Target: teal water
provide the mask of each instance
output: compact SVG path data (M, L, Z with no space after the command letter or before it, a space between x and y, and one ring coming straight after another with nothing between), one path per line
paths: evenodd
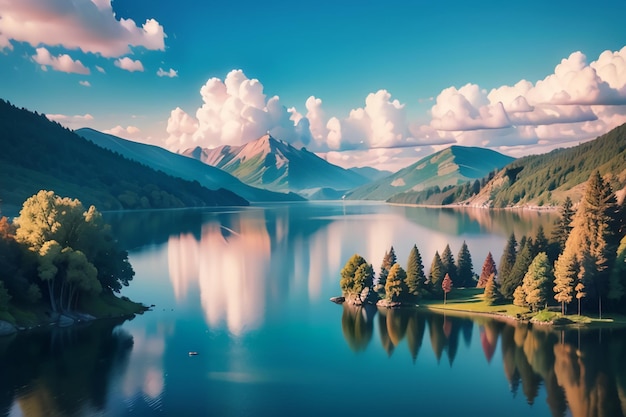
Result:
M122 293L154 308L126 322L102 320L87 326L20 333L16 337L0 339L0 416L273 416L364 415L477 416L621 416L626 414L626 368L621 360L626 353L626 333L618 330L557 332L542 328L510 325L483 317L471 319L406 310L358 309L331 303L328 298L338 294L339 271L351 254L360 253L378 270L384 253L393 244L401 264L405 264L411 245L417 244L428 270L436 249L441 253L448 242L455 257L463 241L467 242L477 272L490 250L497 263L509 233L534 234L540 225L549 230L555 217L552 213L467 211L397 207L377 204L337 203L304 203L239 209L162 211L106 214L120 243L127 247L137 276Z

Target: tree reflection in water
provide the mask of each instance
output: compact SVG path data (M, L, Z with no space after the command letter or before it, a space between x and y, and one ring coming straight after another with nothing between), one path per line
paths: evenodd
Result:
M90 416L106 409L109 386L114 375L123 373L128 364L128 360L133 344L132 336L116 327L125 320L100 320L81 328L74 326L22 333L8 339L0 340L0 353L5 352L0 357L0 392L6 394L0 401L0 415L10 415L12 407L17 407L22 415L31 417L40 416Z
M573 329L563 330L550 327L525 323L509 323L484 317L470 318L423 312L413 309L377 309L372 306L357 307L343 304L342 327L345 340L353 351L366 350L373 337L375 321L377 323L382 347L390 357L404 339L413 363L417 360L427 326L431 348L438 363L445 352L450 366L454 363L461 338L465 341L465 347L470 349L474 325L478 326L480 346L487 361L492 362L499 342L503 363L503 369L513 397L521 390L528 404L534 404L542 384L545 388L546 400L553 416L594 417L626 417L626 368L622 359L626 356L626 329Z

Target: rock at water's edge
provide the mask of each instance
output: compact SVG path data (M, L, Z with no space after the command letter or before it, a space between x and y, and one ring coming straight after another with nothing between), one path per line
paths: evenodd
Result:
M4 336L8 336L13 334L18 330L11 323L4 321L0 321L0 337Z
M345 301L345 297L341 296L337 296L335 297L331 297L330 300L331 301L337 304L341 304Z

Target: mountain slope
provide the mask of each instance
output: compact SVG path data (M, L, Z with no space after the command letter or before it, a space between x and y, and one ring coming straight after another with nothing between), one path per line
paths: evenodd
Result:
M277 191L292 191L299 192L306 190L324 188L345 191L361 185L367 182L366 178L356 173L331 164L303 148L298 150L286 142L277 140L269 135L265 135L258 139L241 146L224 146L213 149L193 148L186 150L183 154L229 172L247 184Z
M353 167L348 169L366 178L371 181L375 181L390 175L393 173L391 171L381 170L371 167Z
M594 171L598 170L609 182L614 191L622 190L626 185L626 123L593 140L571 148L558 149L546 154L523 157L508 165L483 187L478 195L466 201L468 205L501 207L516 206L527 206L560 205L568 195L575 203L580 200L586 182Z
M101 210L145 208L162 208L225 205L247 205L248 201L227 190L210 190L197 183L182 180L148 168L90 143L69 130L39 114L15 107L0 99L0 197L4 211L15 211L29 197L42 189L52 190L60 195L79 199L86 205L94 204Z
M250 201L256 202L265 201L298 201L303 199L295 194L277 193L249 186L223 170L207 165L179 154L173 153L159 147L135 142L127 140L91 129L85 128L76 130L77 134L101 147L118 153L129 159L139 162L154 169L162 171L170 175L192 181L196 181L209 189L224 188L232 191Z
M393 174L353 190L345 197L354 200L386 200L397 194L411 191L418 192L433 187L438 187L442 188L463 183L469 180L482 178L495 169L499 169L511 162L513 158L488 149L473 147L451 146L451 147L424 158L409 166Z

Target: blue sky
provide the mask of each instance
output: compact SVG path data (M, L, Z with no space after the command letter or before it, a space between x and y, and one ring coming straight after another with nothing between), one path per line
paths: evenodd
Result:
M485 146L515 156L546 151L591 139L626 121L626 1L481 1L407 1L225 2L130 0L21 0L0 0L0 97L27 108L41 112L73 129L85 126L178 151L190 147L245 143L268 130L276 137L307 148L343 166L370 165L395 170L448 145Z

